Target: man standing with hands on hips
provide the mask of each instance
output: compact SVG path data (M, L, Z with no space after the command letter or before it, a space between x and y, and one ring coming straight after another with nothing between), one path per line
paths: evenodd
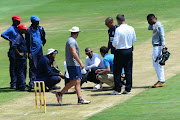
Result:
M124 66L126 82L125 89L123 92L123 94L131 94L132 82L132 67L133 63L132 50L132 43L136 41L136 35L133 27L126 24L125 21L125 16L122 14L118 14L116 18L119 26L120 27L116 28L114 39L112 43L112 44L116 49L114 57L114 70L113 72L114 76L114 80L115 84L114 91L113 91L109 94L114 95L120 95L121 93L121 89L122 85L121 80L121 75L122 69Z
M4 32L1 35L2 39L3 37L4 39L9 41L10 49L9 47L8 55L10 63L9 69L11 81L10 84L10 89L16 89L16 85L17 77L15 73L15 69L16 61L15 53L12 47L12 43L13 43L15 38L18 33L18 29L17 28L20 23L21 19L22 20L18 15L14 15L13 17L12 15L12 20L13 24Z
M150 14L147 16L147 20L149 24L148 30L152 30L153 32L152 42L153 48L152 61L153 59L153 65L158 77L158 82L152 86L153 88L160 87L166 86L165 85L164 68L164 67L157 62L159 61L156 61L157 57L163 54L164 53L166 53L165 46L165 37L164 28L162 24L158 21L157 20L157 16L156 18L154 14Z
M63 94L67 91L72 87L75 86L75 89L77 94L78 100L78 104L88 104L91 102L82 98L81 93L81 87L80 85L82 76L81 71L84 67L84 66L81 60L80 61L79 49L78 45L76 41L77 38L79 34L79 32L81 32L78 27L72 27L72 29L68 30L71 32L71 36L68 39L66 43L65 53L66 57L66 63L69 75L69 78L70 82L66 84L66 85L61 91L56 93L57 100L60 105L63 105L62 98Z

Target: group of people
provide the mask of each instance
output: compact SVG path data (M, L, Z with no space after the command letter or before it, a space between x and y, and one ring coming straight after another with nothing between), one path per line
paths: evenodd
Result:
M125 16L122 14L118 14L116 18L118 25L116 25L111 17L108 17L105 21L105 25L109 28L108 32L109 38L108 46L101 46L100 51L101 56L97 53L93 53L93 51L90 47L85 48L85 53L87 56L85 62L85 67L80 58L80 57L78 44L76 40L80 32L81 32L78 27L73 27L69 30L71 33L66 43L65 52L66 61L64 61L65 74L61 73L57 65L56 66L55 58L58 51L52 48L47 50L47 54L43 56L42 47L46 44L45 32L42 26L39 26L39 19L36 15L32 15L30 19L32 23L28 29L24 24L20 24L21 19L17 14L12 17L13 24L8 30L1 34L1 38L2 37L10 42L10 48L8 54L10 62L10 75L11 77L10 88L22 91L27 91L28 89L26 86L26 71L27 67L26 62L28 56L29 60L29 75L30 79L29 86L29 90L33 89L34 81L44 81L46 86L49 90L54 89L59 89L61 88L55 85L60 82L61 78L65 79L65 86L60 92L56 92L57 102L62 105L63 104L62 99L63 94L67 92L71 87L75 86L76 93L78 98L78 104L89 104L90 102L81 97L81 87L85 82L89 81L95 83L94 89L99 89L103 88L103 84L106 84L113 88L113 91L109 93L112 95L120 95L121 91L122 85L125 85L125 90L121 93L126 94L131 94L132 84L132 77L133 55L133 44L136 40L136 36L135 31L133 27L126 24L125 20ZM153 30L153 39L152 37L153 53L152 57L153 59L153 64L157 74L158 78L158 82L151 87L162 87L165 85L164 70L163 66L159 65L155 60L158 56L166 52L165 48L165 44L164 29L162 24L158 21L154 14L150 14L146 17L149 24L149 30ZM111 50L111 54L109 54L109 50ZM23 34L26 34L24 39ZM101 55L103 58L102 60Z

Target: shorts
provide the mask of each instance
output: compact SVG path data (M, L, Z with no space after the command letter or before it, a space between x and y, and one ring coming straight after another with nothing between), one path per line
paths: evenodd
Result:
M77 80L79 77L81 80L82 77L81 70L80 66L67 66L67 68L69 75L69 80Z

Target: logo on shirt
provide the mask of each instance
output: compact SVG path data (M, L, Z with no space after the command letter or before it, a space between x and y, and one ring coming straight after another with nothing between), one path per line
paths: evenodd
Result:
M112 35L114 36L114 31L112 31Z

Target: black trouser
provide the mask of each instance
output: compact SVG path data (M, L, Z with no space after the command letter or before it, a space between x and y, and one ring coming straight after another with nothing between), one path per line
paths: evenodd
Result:
M92 83L99 84L101 82L97 79L96 78L97 73L94 72L97 70L93 70L91 69L92 70L88 73L87 77L87 81L94 82Z
M121 76L122 68L124 67L125 72L126 84L125 90L129 92L131 91L132 85L132 67L133 61L132 54L132 50L131 48L129 49L120 49L116 50L114 57L114 72L113 70L114 78L115 85L114 90L120 92L121 92L122 83L121 82Z

